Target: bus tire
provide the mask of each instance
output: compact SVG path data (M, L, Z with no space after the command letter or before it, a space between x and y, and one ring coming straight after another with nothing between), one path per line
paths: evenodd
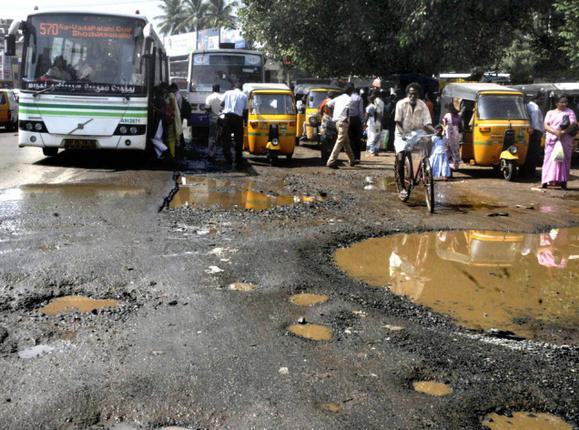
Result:
M58 148L52 147L43 147L42 149L44 156L50 157L52 156L56 156L58 153Z

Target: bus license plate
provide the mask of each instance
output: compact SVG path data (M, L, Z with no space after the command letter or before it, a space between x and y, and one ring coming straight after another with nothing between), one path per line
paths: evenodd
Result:
M84 139L66 139L65 142L65 146L64 144L65 149L76 149L89 150L96 149L96 140Z

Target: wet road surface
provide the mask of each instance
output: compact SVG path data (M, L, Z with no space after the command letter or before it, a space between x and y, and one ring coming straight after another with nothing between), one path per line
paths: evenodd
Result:
M317 149L300 147L290 166L271 167L253 158L242 172L221 171L198 162L182 174L126 154L63 154L47 160L38 149L18 149L12 133L0 133L0 364L4 372L0 385L0 428L37 429L154 429L172 425L187 428L329 429L334 428L443 429L512 428L518 419L524 428L571 428L578 425L577 244L579 181L576 169L568 190L535 190L533 182L506 183L480 168L463 172L452 182L436 184L439 203L435 215L427 215L421 189L416 189L408 205L399 202L392 188L392 156L366 158L360 167L329 170L319 164ZM348 257L349 270L337 257L367 243L374 245ZM159 214L158 208L173 189L173 202Z

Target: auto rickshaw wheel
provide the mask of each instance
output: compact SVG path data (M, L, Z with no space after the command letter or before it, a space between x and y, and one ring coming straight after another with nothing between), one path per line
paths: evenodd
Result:
M428 209L430 213L434 213L435 200L435 196L434 189L435 185L430 162L428 158L423 159L422 173L423 177L423 181L425 189L425 198Z
M272 164L272 166L276 164L278 160L278 155L277 151L268 151L267 158L268 161L271 166Z
M517 172L517 168L514 162L515 161L501 159L501 171L505 180L509 181L513 181L515 178Z
M286 155L286 159L288 162L292 160L293 156L293 153L289 153L287 154Z

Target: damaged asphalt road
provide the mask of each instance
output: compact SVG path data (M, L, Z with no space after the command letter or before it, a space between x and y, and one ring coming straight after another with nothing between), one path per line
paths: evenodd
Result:
M50 160L31 149L17 149L14 135L2 132L0 140L0 360L3 376L0 385L0 429L155 429L170 426L186 428L277 429L385 428L390 429L481 429L499 416L515 416L522 410L542 419L541 413L552 414L572 428L579 426L577 304L579 239L576 234L579 186L576 168L568 191L539 191L529 182L508 183L493 177L490 171L472 170L447 183L437 183L437 211L428 216L420 188L416 189L408 205L400 202L393 191L391 156L365 159L360 167L331 170L318 165L318 150L300 146L291 166L270 167L253 158L242 172L202 171L180 172L124 157L64 153ZM555 276L564 260L567 283L576 287L540 293L542 314L517 314L509 327L472 327L451 314L420 304L427 284L413 284L412 292L400 293L390 268L401 268L402 281L443 276L436 272L457 266L481 284L477 286L465 275L463 288L485 289L487 281L475 270L472 235L455 246L419 245L413 261L399 249L400 263L385 267L376 283L360 280L336 264L336 251L375 236L446 231L511 231L506 247L490 248L489 256L504 255L508 265L489 269L498 283L517 273L516 261L553 263L544 270ZM416 264L435 257L451 250L472 260L427 266L415 276ZM438 396L415 391L415 382L438 381ZM292 296L302 293L328 296L302 307ZM175 196L160 213L158 209L173 188ZM565 310L550 319L551 302Z

